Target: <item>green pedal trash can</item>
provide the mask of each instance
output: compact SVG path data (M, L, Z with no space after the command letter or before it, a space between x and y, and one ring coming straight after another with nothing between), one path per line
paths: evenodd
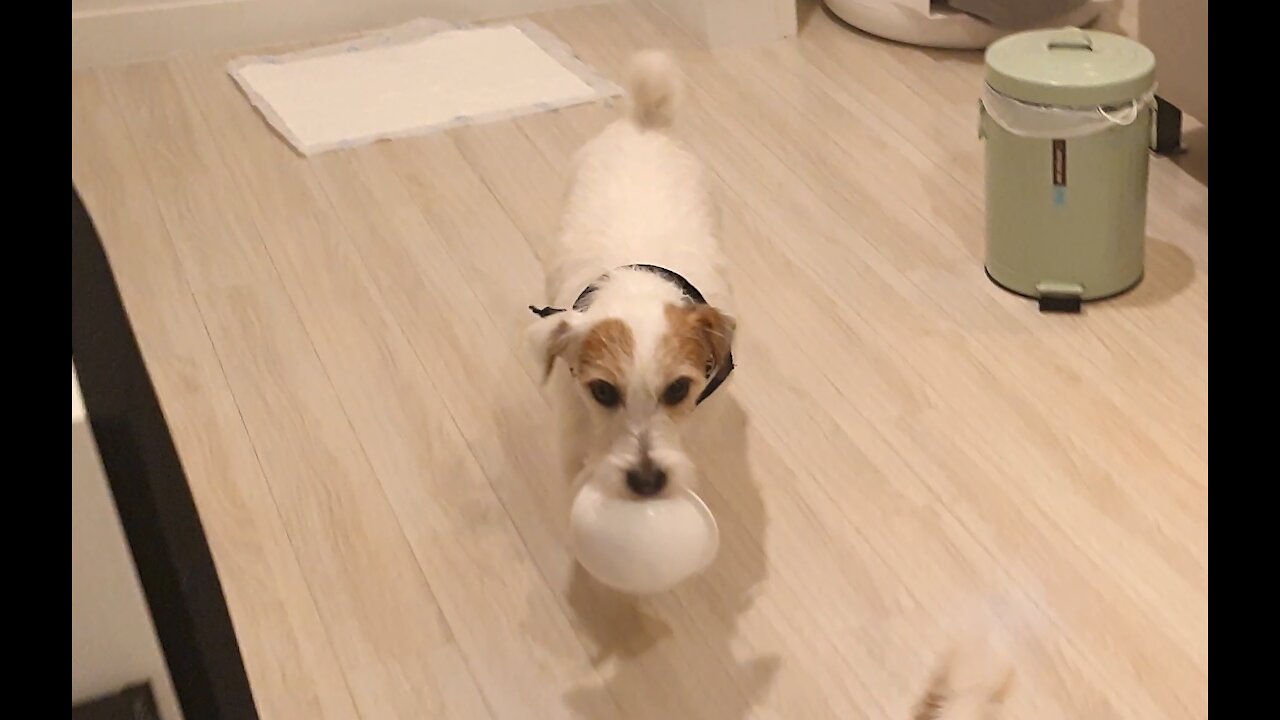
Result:
M1078 311L1082 302L1114 296L1135 286L1143 276L1149 148L1154 114L1155 56L1143 45L1112 33L1072 29L1018 33L992 44L986 51L986 84L980 107L980 137L985 141L986 271L995 283L1012 292L1039 300L1041 310Z

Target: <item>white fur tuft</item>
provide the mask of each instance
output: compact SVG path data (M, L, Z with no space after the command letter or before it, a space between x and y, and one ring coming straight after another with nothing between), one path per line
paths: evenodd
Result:
M631 58L627 72L627 90L630 101L629 117L640 127L646 129L656 129L669 127L673 123L676 105L682 88L681 78L677 65L667 52L656 50L646 50L638 53Z

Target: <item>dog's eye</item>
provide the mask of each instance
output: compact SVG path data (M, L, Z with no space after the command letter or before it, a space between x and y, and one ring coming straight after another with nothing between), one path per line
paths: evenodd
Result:
M685 400L688 395L692 381L686 377L681 377L670 384L663 392L661 399L662 403L669 406L674 406L679 404Z
M594 399L602 406L608 408L613 408L620 404L621 398L617 388L613 385L603 380L597 380L589 383L588 387Z

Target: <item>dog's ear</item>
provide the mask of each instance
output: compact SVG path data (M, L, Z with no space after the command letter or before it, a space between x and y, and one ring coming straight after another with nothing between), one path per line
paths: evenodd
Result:
M736 328L736 319L711 305L699 305L692 308L692 322L703 342L709 350L715 367L721 367L729 357Z
M529 348L542 373L542 381L546 382L553 369L556 358L565 356L571 347L575 332L571 313L558 313L535 320L527 330L526 339Z

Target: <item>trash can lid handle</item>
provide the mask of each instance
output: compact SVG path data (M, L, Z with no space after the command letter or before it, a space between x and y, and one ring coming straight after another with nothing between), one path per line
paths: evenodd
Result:
M1076 28L1065 28L1053 34L1048 40L1048 46L1049 50L1060 49L1084 50L1093 51L1092 41L1087 32Z

